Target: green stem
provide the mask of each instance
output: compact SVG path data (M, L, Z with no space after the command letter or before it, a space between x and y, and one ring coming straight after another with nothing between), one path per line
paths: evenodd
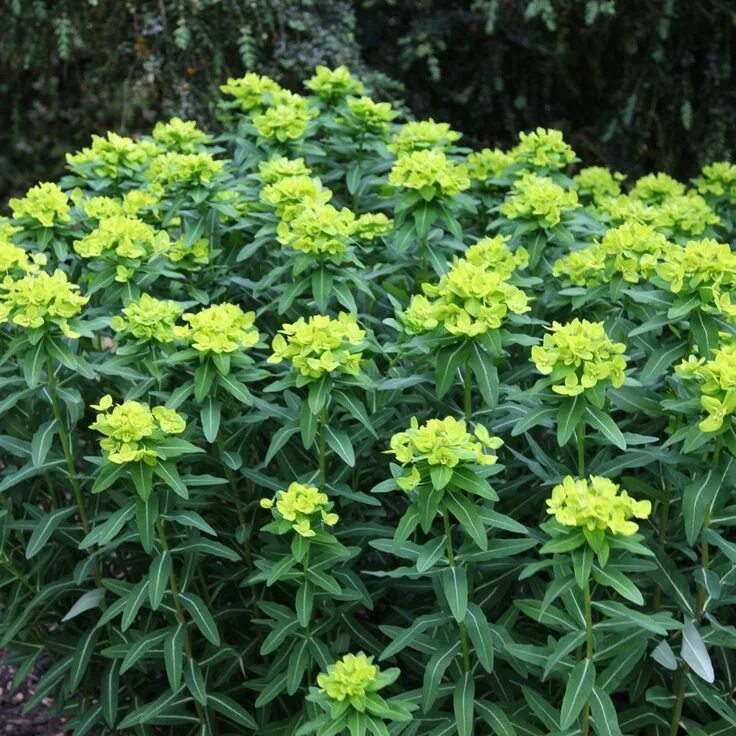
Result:
M452 568L456 566L448 509L444 509L443 514L444 529L446 541L446 551L449 563ZM458 624L460 634L463 658L463 666L466 673L471 672L470 657L470 649L467 631L463 623Z
M709 547L705 537L705 533L709 526L711 515L711 508L710 505L706 508L700 540L701 556L701 566L704 571L708 569L710 562ZM697 618L703 614L706 602L706 590L704 586L698 588L695 616ZM722 438L718 436L711 460L711 470L716 471L718 467L719 460L722 443Z
M472 375L469 361L465 364L464 375L464 406L465 422L469 425L472 415Z
M684 703L686 686L687 674L690 668L683 662L678 671L678 681L676 697L676 701L673 710L669 733L669 736L677 736L679 732L680 722Z
M319 468L320 486L323 491L326 487L327 483L326 462L327 453L326 452L326 429L328 422L328 416L327 407L325 406L322 411L320 419L319 434Z
M586 629L586 658L592 662L594 655L593 626L592 615L592 607L590 587L590 581L586 580L583 592L584 600L584 610ZM590 729L589 717L590 713L589 702L583 707L581 728L583 736L588 736Z
M237 483L237 479L233 470L223 462L223 465L230 489L235 505L239 526L244 529L246 525L245 511L239 493ZM250 552L248 535L246 535L243 542L244 552L247 562L250 566ZM219 451L221 457L224 456L225 450L224 440L222 436L218 436L217 443Z
M577 449L578 471L579 478L582 479L585 477L585 425L582 420L576 432L577 440Z
M47 378L48 388L51 399L53 413L58 425L58 431L74 496L84 533L88 534L90 530L89 522L84 503L81 489L76 476L76 470L70 436L65 426L63 416L57 394L57 383L50 354L46 358Z

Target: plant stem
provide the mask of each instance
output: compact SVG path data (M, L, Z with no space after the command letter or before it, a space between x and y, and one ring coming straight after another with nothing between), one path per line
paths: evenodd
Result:
M706 509L700 538L701 556L700 562L703 570L707 570L710 564L708 544L704 537L705 533L709 526L710 522L712 501ZM698 588L695 615L696 619L703 614L706 602L706 589L702 586ZM722 443L722 438L718 436L710 463L712 471L717 471Z
M239 526L244 529L246 525L245 511L240 496L237 485L237 479L233 470L223 461L226 475L236 508ZM245 535L243 546L247 563L250 565L250 555L248 535ZM218 435L217 443L221 458L225 453L225 446L223 437Z
M325 432L328 421L328 416L327 407L325 406L322 411L319 424L319 468L320 486L323 491L326 487L327 483L326 472L326 447Z
M678 671L678 681L675 706L674 706L670 725L669 736L677 736L679 731L680 721L684 703L687 674L690 668L683 662Z
M469 361L465 364L464 375L464 406L465 422L469 425L472 415L472 375Z
M592 611L590 584L589 580L586 580L583 592L584 600L584 610L586 629L586 658L592 662L594 654ZM583 707L581 728L583 736L588 736L590 728L589 718L590 712L589 702Z
M585 477L585 425L582 420L576 432L577 440L577 449L578 471L579 478L582 479Z
M451 529L448 510L444 508L443 515L444 529L446 541L446 551L449 563L452 568L456 566L451 533ZM468 637L466 627L462 622L458 624L460 634L463 658L463 666L465 672L471 672L470 659L470 650Z
M58 431L66 463L68 473L83 530L86 536L90 530L88 518L82 495L82 491L76 476L76 469L72 449L70 436L65 426L63 416L57 394L57 383L50 354L46 358L47 378L48 388L52 404L53 413L58 425Z

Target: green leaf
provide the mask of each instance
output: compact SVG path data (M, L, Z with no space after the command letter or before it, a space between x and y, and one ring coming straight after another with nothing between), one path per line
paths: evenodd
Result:
M199 664L193 659L188 659L185 665L184 672L184 677L187 688L197 702L203 705L207 705L207 692L204 678Z
M596 581L605 586L612 588L622 596L631 602L637 605L644 605L644 600L642 594L634 584L623 573L616 569L609 566L603 569L595 565L593 568L593 576Z
M114 728L117 717L118 707L119 683L119 661L113 660L107 666L102 676L100 698L100 704L102 708L102 712L105 722L110 728Z
M197 596L191 593L180 593L180 599L184 607L190 615L195 624L206 639L216 646L220 646L221 640L216 624L209 610L202 600Z
M179 496L185 500L189 498L189 493L186 485L181 478L178 472L176 465L172 462L158 460L153 467L153 472L160 478Z
M433 567L436 562L441 559L445 551L446 543L446 537L443 535L424 544L420 549L416 559L416 567L419 572L425 572Z
M332 382L330 376L326 374L317 380L312 382L309 387L308 400L308 404L311 411L314 415L319 415L326 404L332 388Z
M660 348L653 351L643 368L638 378L642 384L647 385L652 384L674 364L678 360L683 357L686 351L686 345L682 344L668 347Z
M220 426L221 412L221 404L211 396L208 396L202 405L200 412L200 418L205 439L210 443L214 443L217 438Z
M452 566L442 571L439 578L442 589L453 616L458 623L462 623L466 614L468 602L468 591L467 574L463 567Z
M153 611L158 609L168 588L169 578L173 568L171 552L164 550L154 559L150 566L149 573L148 591L150 604Z
M121 630L124 632L128 630L135 620L140 610L148 596L148 576L144 576L140 582L131 590L124 600L123 615L121 621Z
M472 603L468 603L466 615L464 619L464 624L473 646L473 651L484 670L489 673L492 672L494 663L494 654L492 634L485 615L480 607Z
M594 407L587 406L585 413L586 422L594 429L598 431L612 444L622 450L627 450L627 444L623 434L610 416L602 411Z
M368 412L363 402L359 399L351 394L340 391L335 391L333 395L337 403L343 407L369 431L373 437L378 438L378 435L369 418Z
M684 487L682 501L682 508L686 537L689 545L694 545L702 528L707 510L711 506L722 483L722 479L719 473L710 470L704 475Z
M196 512L190 510L186 510L164 515L166 519L183 525L188 527L195 528L203 532L213 536L217 536L215 529L208 523Z
M37 344L30 349L25 355L22 362L24 378L29 388L35 388L39 382L46 358L45 340L40 340Z
M526 432L544 422L553 419L557 416L557 409L553 407L541 406L530 411L525 411L522 417L517 421L512 430L511 435L517 436Z
M26 559L31 559L43 549L55 530L63 520L67 518L76 511L76 507L71 507L50 512L34 522L36 525L27 545L25 555Z
M480 549L485 551L488 547L488 539L482 518L475 504L466 497L461 494L451 492L444 495L444 502L448 510L457 520L462 528L473 540Z
M32 463L36 466L42 466L45 460L51 447L52 442L59 425L57 419L52 419L39 427L34 434L31 443L31 455Z
M422 708L427 713L436 700L439 688L445 672L457 655L460 649L460 642L452 642L438 648L434 653L427 664L424 672L422 694Z
M568 680L563 698L560 715L560 727L565 730L571 727L590 698L595 682L595 669L592 661L586 658L578 663L574 668Z
M5 470L3 470L4 479L0 483L0 492L6 491L20 483L42 474L62 464L64 460L56 460L44 463L41 465L35 465L31 462L25 465L15 472L9 473Z
M696 675L706 682L713 684L715 678L714 669L709 655L704 642L698 629L692 621L687 621L683 627L682 632L682 639L681 654L682 658Z
M222 386L234 397L240 402L247 406L251 406L253 403L253 396L244 384L238 381L230 375L225 376L221 375L218 378L218 383Z
M75 645L75 650L69 675L68 688L70 693L76 692L84 677L96 645L97 639L99 633L98 629L93 628L86 633L81 638Z
M142 500L147 501L153 489L152 478L153 472L153 468L145 462L140 461L128 463L130 474L137 492Z
M86 535L79 545L79 549L83 550L88 548L94 544L103 545L115 538L120 532L128 521L133 516L135 508L132 503L126 507L114 513L103 523L93 528L88 535Z
M209 394L214 382L217 372L215 366L209 359L205 358L201 364L197 368L194 375L194 389L195 399L198 404L202 402Z
M329 447L350 467L354 467L355 463L355 455L353 446L348 435L344 431L334 429L328 425L322 428L325 433L325 439Z
M442 398L447 392L453 383L460 383L458 372L459 369L465 362L469 347L465 341L457 345L443 349L437 354L435 372L435 382L436 394L438 398Z
M476 379L476 384L479 389L488 408L495 408L498 402L499 392L499 382L498 371L491 356L482 348L478 342L473 341L469 359L469 364Z
M231 698L221 693L208 693L207 698L207 705L211 707L216 711L235 723L253 730L258 730L258 725L254 718L240 705Z
M311 619L314 601L314 590L312 585L305 579L297 590L295 601L295 608L300 625L304 628L308 626Z
M150 554L153 548L156 537L155 523L159 516L158 499L158 495L152 495L147 501L137 498L135 504L135 509L136 523L142 547L146 553Z
M453 693L453 707L458 736L472 736L473 731L474 711L475 684L471 673L467 672L458 680Z
M333 277L325 268L321 267L312 273L312 294L318 309L320 313L325 313L328 305L331 292Z
M172 626L164 641L164 660L168 681L172 691L176 691L179 687L181 682L183 668L184 624L180 622L176 626Z
M475 710L480 718L492 729L492 733L498 736L519 736L513 724L504 711L499 705L484 700L480 700L475 702Z
M597 736L622 736L622 732L619 725L617 712L613 702L608 694L604 691L598 688L594 688L589 699L593 727Z
M87 611L99 607L104 599L106 592L102 589L94 589L85 593L78 599L64 616L61 622L66 622Z
M241 560L241 554L219 542L209 539L195 539L197 538L183 542L177 546L173 551L184 553L194 551L208 555L219 557L235 562Z
M105 461L98 471L96 480L92 488L92 494L99 493L107 489L115 483L115 482L127 469L125 464L118 464L107 461Z
M557 440L560 447L566 445L575 431L582 423L587 403L583 395L581 394L571 398L564 396L557 415Z

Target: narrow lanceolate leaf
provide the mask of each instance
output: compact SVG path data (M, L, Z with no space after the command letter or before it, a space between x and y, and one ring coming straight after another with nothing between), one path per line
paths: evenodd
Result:
M213 443L217 438L219 430L221 415L221 403L209 395L204 401L200 413L202 428L205 438L209 443Z
M152 610L157 610L160 605L167 590L169 582L169 577L172 571L172 559L170 551L162 551L154 560L151 564L149 572L149 577L148 592Z
M75 692L81 683L93 654L99 630L95 628L88 631L75 646L75 651L69 677L69 692Z
M645 385L653 383L672 365L684 355L686 351L686 344L679 344L671 347L659 348L652 353L637 378Z
M102 678L100 694L100 704L102 708L102 712L105 722L110 728L114 727L116 722L118 709L119 681L119 660L114 660L109 663L104 672Z
M82 595L62 618L62 623L72 619L89 610L99 607L101 603L104 599L105 593L104 589L97 589L87 592Z
M43 369L46 358L45 341L42 339L26 353L23 362L23 372L24 378L29 388L33 388L38 385L41 373Z
M465 569L460 567L452 566L443 571L440 576L440 583L453 616L459 624L464 620L466 614L468 602L468 590L467 577Z
M705 645L699 631L692 621L687 621L682 630L682 640L681 655L683 659L697 676L709 683L713 683L715 678L713 666Z
M26 559L30 559L40 552L44 548L54 531L62 521L76 511L75 507L71 507L50 512L35 522L37 525L32 533L26 548Z
M202 705L206 705L208 697L204 678L199 663L193 659L189 659L186 664L184 670L184 677L187 688L195 700Z
M592 661L586 658L577 664L573 670L568 680L563 698L560 715L560 727L564 730L568 729L573 724L588 701L595 684L595 669Z
M175 463L158 460L153 468L155 474L163 480L176 494L185 499L189 499L189 493L186 485L181 478L177 469Z
M704 521L707 510L711 505L722 482L722 478L719 473L710 470L704 475L686 486L683 492L682 505L682 510L688 544L692 545L696 542Z
M581 427L583 420L586 401L582 394L574 397L564 399L557 414L557 439L560 447L566 445L577 428Z
M480 718L492 729L491 733L495 736L517 736L517 732L515 727L502 708L497 704L482 700L478 700L475 705L475 710Z
M180 598L185 608L192 618L195 624L205 638L216 646L220 646L221 640L217 627L213 617L209 610L202 600L196 595L189 593L180 593Z
M146 553L150 553L153 548L156 536L155 524L159 514L158 507L158 495L154 494L146 502L137 497L135 506L136 524L140 539L141 545Z
M459 381L458 369L465 361L465 357L468 351L468 345L464 342L459 345L442 349L437 356L435 376L435 387L438 398L442 398L447 392L452 384Z
M651 656L654 660L667 669L673 671L677 670L678 664L674 653L670 645L666 639L664 639L651 651Z
M425 669L423 681L422 698L422 706L425 712L429 710L436 699L439 687L443 678L444 674L460 650L460 642L455 642L446 645L435 652L430 659Z
M471 736L473 729L475 688L475 684L471 673L466 672L456 684L453 695L453 707L457 729L458 736Z
M258 725L254 718L240 705L230 697L220 693L208 693L207 698L207 705L237 724L254 730L258 730Z
M617 569L611 567L601 568L596 565L593 568L593 576L597 582L605 586L612 588L626 599L637 605L644 605L644 600L642 594L632 581Z
M326 442L333 451L350 467L355 466L355 455L353 446L348 436L344 431L334 429L327 425L324 429Z
M626 439L612 418L604 412L588 405L585 412L585 420L592 428L600 432L606 439L610 443L622 450L626 450L627 446Z
M468 603L466 615L464 619L464 624L473 646L473 651L484 670L489 673L493 670L494 658L493 642L491 631L484 613L480 607L473 603Z
M39 466L43 464L51 447L53 438L58 428L58 421L54 419L41 425L34 434L31 442L32 462L35 466Z
M622 732L618 721L617 712L611 697L604 691L598 688L594 688L590 696L590 701L591 715L595 733L599 736L622 736Z
M183 659L184 631L184 624L180 622L175 626L171 628L164 641L164 660L168 681L172 690L177 690L181 682Z

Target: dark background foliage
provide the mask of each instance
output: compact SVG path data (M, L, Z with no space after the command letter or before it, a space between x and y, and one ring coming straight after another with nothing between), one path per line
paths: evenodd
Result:
M156 119L177 114L213 125L215 88L226 77L254 68L292 85L318 63L347 64L371 83L379 97L403 98L418 116L448 120L477 144L510 144L518 130L545 124L562 128L586 163L603 162L634 174L661 168L684 178L694 175L703 162L730 157L735 141L736 90L733 68L736 33L736 4L728 0L667 0L643 3L636 0L306 0L4 0L0 33L0 194L4 197L59 174L65 152L85 145L91 133L109 129L130 133L148 130Z

